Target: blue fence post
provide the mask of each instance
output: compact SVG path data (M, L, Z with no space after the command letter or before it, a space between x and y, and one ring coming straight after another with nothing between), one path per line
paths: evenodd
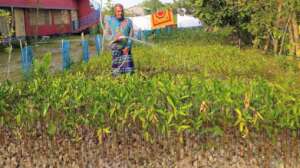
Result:
M29 76L32 69L33 59L33 51L31 46L25 46L25 47L21 49L21 55L22 67L23 75L24 73L25 77L28 77Z
M99 34L97 35L96 35L95 39L95 43L96 47L97 55L100 56L102 48L102 38Z
M67 70L69 69L71 64L70 53L70 41L68 40L62 40L62 44L61 48L62 58L63 63L62 66L63 70Z
M171 33L172 32L172 28L171 27L167 27L167 33Z
M145 30L141 33L144 35L142 35L145 41L147 41L151 31L147 30Z
M82 52L83 56L83 60L86 64L89 60L89 45L87 40L82 40L81 43L83 50L83 54Z
M141 32L142 36L142 39L146 41L147 41L146 34L145 30Z
M137 38L138 40L142 40L142 31L139 29L137 33Z
M155 32L156 35L160 35L161 31L160 29L156 29Z

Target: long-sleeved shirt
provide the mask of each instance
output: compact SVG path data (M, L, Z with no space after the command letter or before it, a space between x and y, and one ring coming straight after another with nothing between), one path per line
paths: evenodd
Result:
M109 16L111 17L107 17L105 23L105 38L109 40L109 41L113 41L116 37L121 36L129 37L133 37L134 34L133 29L133 25L131 20L127 18L125 18L122 20L117 19L115 16ZM123 39L117 42L113 42L112 45L121 49L127 48L131 49L132 45L132 40L129 38L125 38L127 39Z

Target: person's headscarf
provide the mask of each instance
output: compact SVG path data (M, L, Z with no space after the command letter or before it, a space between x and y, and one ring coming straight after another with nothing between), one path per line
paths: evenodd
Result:
M123 10L122 17L119 19L122 20L124 19L124 6L122 4L118 3L116 5L115 3L114 10L114 14L116 17L116 11L115 11L117 7L123 8L121 9Z

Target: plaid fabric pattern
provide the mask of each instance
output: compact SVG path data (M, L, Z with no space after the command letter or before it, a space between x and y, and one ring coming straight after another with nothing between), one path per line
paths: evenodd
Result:
M125 38L114 41L116 37L122 36L129 37L133 37L133 25L131 20L126 18L122 20L117 19L115 16L110 17L106 18L105 28L105 32L106 37L112 41L112 44L110 45L112 52L112 72L113 76L116 76L120 74L130 74L134 72L134 65L132 55L131 56L132 40L129 38ZM125 48L129 49L129 51L128 55L123 53L122 49L126 49Z
M134 65L131 53L131 51L130 50L128 55L124 55L122 49L112 49L112 71L113 75L126 74L130 74L134 73Z

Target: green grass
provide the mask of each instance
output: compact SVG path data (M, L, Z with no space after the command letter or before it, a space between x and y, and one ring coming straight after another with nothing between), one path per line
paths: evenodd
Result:
M88 64L75 65L70 71L53 75L49 75L46 64L37 66L31 80L14 83L8 82L0 84L0 121L1 127L19 131L26 130L34 133L41 131L50 135L64 134L76 137L78 127L88 127L95 130L99 139L105 134L116 134L126 131L130 134L134 132L140 134L148 141L157 136L169 136L174 135L181 136L187 132L198 135L207 134L215 136L222 136L227 129L232 129L246 137L250 133L267 133L272 136L283 130L297 131L300 126L300 89L299 70L296 63L283 57L266 55L257 50L247 49L240 50L230 44L227 32L206 33L200 30L192 32L188 31L175 32L171 35L163 34L152 41L153 47L138 45L134 46L133 53L136 66L136 73L131 76L112 77L110 67L111 59L110 54L106 52L100 57L93 58Z

